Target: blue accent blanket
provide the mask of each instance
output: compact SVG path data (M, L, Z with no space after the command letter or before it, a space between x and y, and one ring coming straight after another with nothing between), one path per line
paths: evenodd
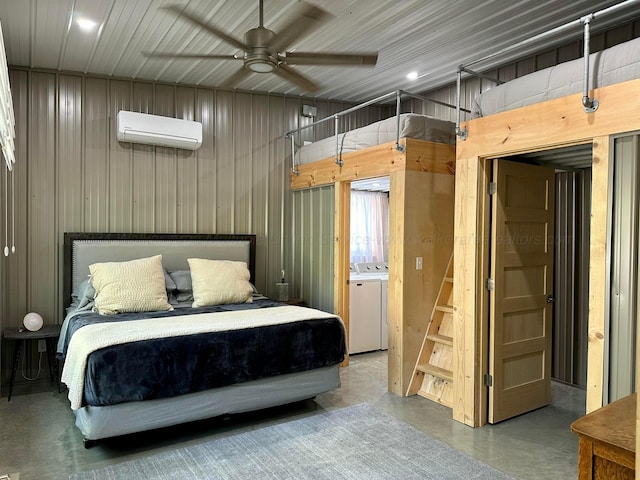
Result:
M294 373L339 364L346 355L344 326L338 317L328 314L323 318L249 328L145 340L109 346L95 351L89 355L87 362L83 404L99 406L111 405L124 402L163 398L186 394L287 373ZM106 316L89 313L70 317L65 326L65 341L59 346L58 357L64 361L72 335L85 325L108 322L138 320L142 318L169 317L195 314L214 311L255 310L256 315L269 315L269 308L283 304L266 299L240 305L179 309L172 312L135 313Z

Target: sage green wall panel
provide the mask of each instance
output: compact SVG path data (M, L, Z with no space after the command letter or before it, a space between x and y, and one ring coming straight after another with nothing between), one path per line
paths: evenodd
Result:
M196 89L196 115L195 120L203 123L203 142L196 156L196 164L197 178L195 184L197 232L202 233L212 233L216 231L216 172L217 168L216 157L215 127L216 121L216 96L214 90Z
M28 72L20 71L10 71L10 79L15 115L15 148L16 166L8 178L9 184L13 186L14 200L8 207L9 225L14 225L7 235L10 245L16 247L15 252L9 255L4 262L0 263L3 278L2 287L3 299L11 299L11 302L2 301L2 317L0 323L2 327L19 324L26 313L30 312L29 295L28 232L28 224L24 221L26 217L28 197L28 149L30 145L28 131L29 108L28 103L30 98L28 76ZM13 216L14 222L10 221Z
M285 250L284 241L290 234L289 229L291 224L290 217L285 218L284 211L285 199L289 199L289 180L288 173L291 160L288 142L283 141L282 135L290 125L285 116L285 97L272 96L268 98L269 117L268 134L269 139L267 164L269 173L268 182L271 192L264 210L268 219L266 236L265 259L266 274L264 278L264 285L256 285L269 296L276 296L275 283L280 282L280 270L285 268L288 280L291 284L292 278L289 269L289 251Z
M198 159L199 152L180 149L176 149L176 166L175 170L176 198L175 212L176 218L175 231L179 233L189 233L197 231L197 193ZM176 91L176 117L189 120L195 120L195 104L196 88L178 87Z
M234 226L235 204L235 186L233 181L236 175L235 166L233 129L234 123L234 93L218 91L216 97L216 109L215 138L216 150L215 154L216 162L215 188L216 232L228 231L232 233L245 233L235 231Z
M332 312L334 308L333 300L334 258L334 210L335 206L334 185L296 191L292 193L293 222L292 231L292 253L294 269L293 274L295 287L294 295L304 299L308 305L327 311Z
M270 146L270 125L271 121L269 109L269 98L263 95L252 95L251 102L252 116L253 120L251 145L252 159L252 173L253 181L251 202L248 206L251 210L252 222L251 231L257 235L256 250L256 277L266 279L269 273L268 260L270 254L267 240L270 228L268 215L270 199L269 194L269 184L273 180L270 170L269 158ZM262 291L266 293L266 285L261 285ZM280 157L281 163L284 164L284 158Z
M57 201L56 196L56 127L57 123L56 108L56 74L33 72L30 79L28 133L29 142L27 211L21 211L20 222L25 221L28 229L27 253L28 275L28 309L40 313L46 323L55 323L57 315L58 296L55 287L57 276L57 258L58 254L56 220ZM11 320L14 325L19 324L22 318Z
M108 143L108 104L107 100L108 84L107 79L91 78L85 78L84 109L78 110L77 115L82 116L84 113L84 171L84 231L108 231L109 225L109 159L107 147Z
M154 231L174 233L176 228L176 149L167 147L155 147L155 163L154 167L155 179L154 204ZM175 87L168 85L156 85L154 93L154 105L153 114L170 117L175 117ZM196 155L192 151L190 155Z
M133 207L133 232L155 232L155 226L155 146L132 143L128 146L132 151L133 172L132 177ZM153 113L153 101L154 97L153 84L134 82L131 107L133 111L145 113Z
M640 188L640 136L634 135L615 139L614 146L613 201L611 243L610 316L608 334L609 367L608 372L608 402L612 402L636 391L636 344L638 309L638 250L640 243L639 216Z
M233 221L235 233L250 233L252 229L252 201L254 177L253 164L253 129L252 120L254 116L252 101L253 94L243 93L234 93L233 117L234 145L233 167L235 191L233 196L234 216Z
M104 157L104 141L106 137L104 124L100 125L104 117L104 112L96 112L91 108L96 105L87 105L88 114L83 126L82 107L82 77L78 77L61 75L59 79L58 98L58 139L56 189L59 193L58 220L58 239L67 231L76 231L84 228L82 205L83 188L82 174L84 170L83 143L88 156L98 155L99 150ZM102 138L95 139L96 130ZM86 132L83 140L83 127Z
M115 232L131 232L133 227L133 191L132 187L133 175L132 150L129 143L121 143L116 139L117 125L117 115L120 110L131 111L131 102L132 82L126 81L111 81L109 95L109 133L108 137L109 171L109 230Z

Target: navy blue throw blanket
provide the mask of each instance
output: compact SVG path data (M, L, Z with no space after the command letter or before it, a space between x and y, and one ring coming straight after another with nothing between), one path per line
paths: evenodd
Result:
M112 405L118 403L171 397L268 377L336 365L345 358L345 333L341 321L328 313L327 318L310 320L238 330L216 332L141 341L111 346L95 351L89 356L84 389L84 404L98 406ZM258 314L268 314L268 307L282 304L266 300L253 305ZM202 313L202 309L191 309L190 313ZM81 315L82 323L87 324L86 317L91 315ZM129 317L140 318L140 314L125 314ZM111 317L97 316L112 322ZM167 312L162 312L160 316L167 316Z

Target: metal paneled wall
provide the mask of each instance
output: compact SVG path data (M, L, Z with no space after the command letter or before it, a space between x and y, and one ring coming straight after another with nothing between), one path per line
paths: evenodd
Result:
M334 308L333 300L334 270L334 223L335 187L331 185L293 192L293 221L291 238L294 240L291 251L293 269L294 287L289 293L294 297L303 298L308 305L323 310L332 312Z
M611 270L609 307L608 350L609 365L608 372L608 397L604 401L611 402L636 391L636 347L638 304L638 261L640 210L640 135L633 135L615 139L614 147L613 198L611 229L612 238L610 258Z
M308 120L300 115L302 103L312 103L322 114L349 108L351 104L277 95L237 92L77 74L15 68L10 71L16 118L16 253L3 261L2 327L17 326L28 311L40 312L46 323L61 323L63 318L62 281L62 239L65 231L139 232L252 233L257 234L256 283L260 291L273 297L281 269L286 270L292 297L302 297L307 303L330 311L333 307L333 189L321 188L317 200L308 200L317 194L311 192L297 193L293 202L289 189L290 147L282 134ZM203 123L203 146L193 151L118 142L115 137L117 112L122 109L193 119ZM386 107L373 107L348 120L350 129L385 117ZM330 125L309 129L311 140L324 136ZM300 244L296 232L303 232L308 240Z
M332 265L324 263L333 250L317 246L304 255L314 256L312 260L291 255L291 196L289 190L290 151L282 132L299 126L302 98L236 92L16 68L10 71L16 115L16 241L17 253L2 261L2 327L17 326L28 311L40 312L47 323L60 323L62 319L62 240L65 231L142 232L253 233L257 235L257 288L268 295L274 295L281 268L292 271L292 262L316 261L323 265L319 274L332 273ZM115 139L117 111L124 109L199 120L204 126L203 146L196 152L120 142ZM295 276L289 276L293 291L301 292L313 302L326 296L327 285L317 290L297 285ZM336 107L334 103L315 100L313 104L326 111ZM332 228L332 222L318 218L315 230ZM325 306L333 304L330 298L319 303Z
M590 237L591 191L591 168L572 172L561 172L556 174L555 244L554 257L554 298L552 376L556 379L569 383L586 387L587 346L588 342L588 318L589 298L588 294Z

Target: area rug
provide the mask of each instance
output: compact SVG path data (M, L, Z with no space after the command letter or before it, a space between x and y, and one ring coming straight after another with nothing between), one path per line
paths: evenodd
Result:
M143 480L276 479L434 479L442 480L479 479L509 479L512 478L475 459L380 411L367 403L337 410L324 412L300 419L231 436L133 461L126 462L70 476L72 480Z

